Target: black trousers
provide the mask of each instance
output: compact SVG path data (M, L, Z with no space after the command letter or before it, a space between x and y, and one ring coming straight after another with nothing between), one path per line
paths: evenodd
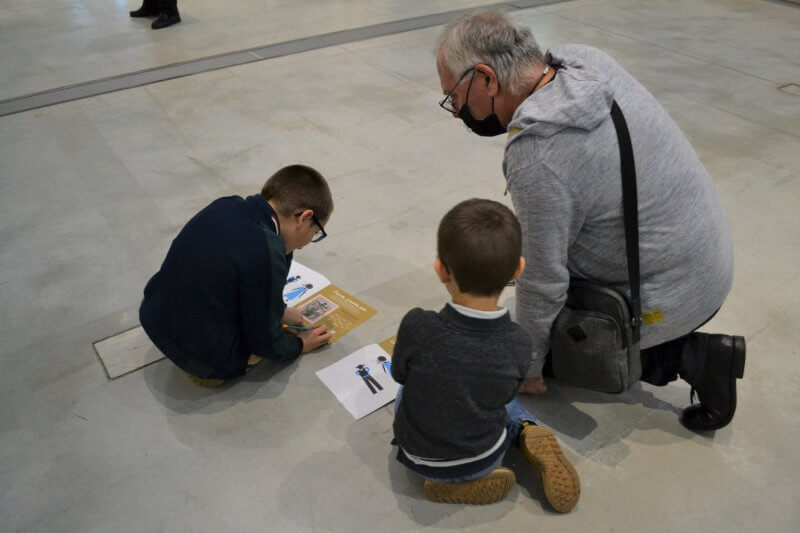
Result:
M157 10L165 13L171 16L178 16L177 0L143 0L142 7L149 10Z
M640 351L642 374L640 380L657 386L663 386L678 379L682 357L694 331L707 323L717 314L718 310L696 328L691 333L652 347ZM552 377L552 365L550 353L548 353L543 370L543 375Z

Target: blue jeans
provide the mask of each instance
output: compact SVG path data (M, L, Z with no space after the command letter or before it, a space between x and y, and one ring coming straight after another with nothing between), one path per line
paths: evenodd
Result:
M536 424L536 418L514 399L506 405L507 417L506 434L506 442L501 446L502 452L498 454L497 458L487 465L482 461L476 462L474 470L470 469L469 464L459 465L459 475L448 474L449 468L442 468L440 473L431 473L432 468L414 464L410 461L401 461L406 467L427 479L433 481L456 483L474 480L484 477L501 465L505 452L511 444L517 446L517 440L525 421ZM395 411L401 402L403 387L400 385L395 402ZM399 450L398 455L403 452Z

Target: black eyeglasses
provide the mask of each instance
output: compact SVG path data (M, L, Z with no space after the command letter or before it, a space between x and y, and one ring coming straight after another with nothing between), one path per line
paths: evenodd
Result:
M452 96L460 84L471 70L474 78L474 67L469 67L461 76L451 91L439 102L439 106L449 113L457 113L458 111L455 106L452 100Z
M314 214L312 212L312 219L313 223L319 227L319 231L316 232L310 242L316 243L324 239L328 235L322 225Z

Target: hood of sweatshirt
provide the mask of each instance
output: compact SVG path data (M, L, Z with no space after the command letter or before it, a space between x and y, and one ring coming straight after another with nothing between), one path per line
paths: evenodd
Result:
M547 63L559 69L556 76L546 85L527 98L516 110L508 126L509 134L508 146L526 135L549 137L567 128L574 128L590 131L599 126L609 115L614 96L613 91L591 66L584 62L583 57L588 47L576 45L566 45L549 50Z

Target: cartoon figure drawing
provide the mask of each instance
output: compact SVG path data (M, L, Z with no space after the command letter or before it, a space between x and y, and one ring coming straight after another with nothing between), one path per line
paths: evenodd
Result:
M355 374L363 379L364 382L369 389L372 394L377 394L377 390L383 390L383 387L375 379L370 373L370 368L364 364L360 364L356 366Z
M388 359L384 356L378 356L377 360L378 362L381 366L384 372L390 375L391 375L391 361L387 360Z
M313 288L313 284L309 283L303 283L301 280L301 275L295 275L287 278L283 293L284 293L284 299L287 303L298 299L311 289Z
M307 284L301 285L290 290L289 292L285 293L285 297L287 301L291 301L297 299L303 295L309 290L313 288L313 284Z

